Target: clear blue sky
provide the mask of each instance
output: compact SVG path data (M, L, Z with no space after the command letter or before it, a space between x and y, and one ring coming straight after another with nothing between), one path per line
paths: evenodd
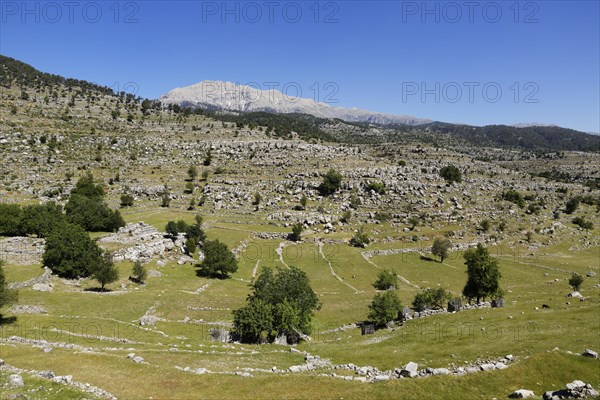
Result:
M443 121L479 124L532 122L551 123L584 131L600 132L600 1L479 1L475 7L465 1L428 3L405 1L272 2L150 1L75 1L73 7L67 2L27 2L2 0L1 5L0 53L26 62L43 71L88 80L121 89L131 81L141 97L156 98L173 88L209 79L243 83L256 82L265 89L272 81L289 87L290 96L300 87L303 96L344 106L398 114L406 114Z

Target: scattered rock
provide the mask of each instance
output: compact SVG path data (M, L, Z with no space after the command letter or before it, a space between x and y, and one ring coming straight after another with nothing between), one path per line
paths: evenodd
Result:
M432 372L433 375L447 375L450 373L448 369L446 368L434 368Z
M390 376L388 375L376 375L373 379L374 382L380 382L390 380Z
M402 369L400 373L401 376L412 378L416 377L418 374L418 364L414 362L408 362Z
M497 367L493 364L489 363L485 363L480 365L480 369L483 371L490 371L495 369Z
M598 357L598 352L594 351L590 349L585 349L583 353L581 355L583 356L595 358L597 359Z
M128 359L130 359L136 363L140 364L144 362L144 361L143 357L139 356L137 356L133 353L129 353L127 356Z
M565 389L563 389L556 391L548 391L544 393L543 398L545 400L558 400L574 398L581 398L596 397L600 396L599 392L593 389L591 385L579 380L576 380L572 382L567 384Z
M72 381L72 376L70 375L66 375L64 376L56 376L52 378L52 382L60 384L70 384Z
M47 309L45 307L29 305L14 305L8 309L8 312L15 314L45 314L47 313Z
M49 379L53 379L56 376L54 372L50 370L45 370L47 371L42 371L37 374L39 376L43 378Z
M160 272L155 270L150 270L147 272L147 276L151 278L154 278L161 277L164 275Z
M9 377L9 385L14 388L19 388L24 387L24 382L22 377L18 374L11 374Z
M513 398L518 399L534 397L535 396L534 392L529 390L524 389L520 389L515 391L510 395L509 394L509 398Z
M40 283L36 283L32 285L32 290L46 292L52 292L53 290L53 286L52 284Z

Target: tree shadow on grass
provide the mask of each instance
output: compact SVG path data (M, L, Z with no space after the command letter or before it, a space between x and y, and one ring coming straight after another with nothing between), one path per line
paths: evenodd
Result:
M83 290L86 292L92 292L103 293L107 293L111 292L111 290L106 288L102 289L101 287L95 287L91 288L87 288Z
M421 261L434 262L438 261L432 258L427 256L421 255L420 258Z
M4 317L1 314L0 317L0 326L13 324L14 323L17 321L17 317L16 316Z
M225 274L211 272L204 269L200 267L197 267L196 272L196 276L204 278L217 279L224 280L228 278L229 276Z

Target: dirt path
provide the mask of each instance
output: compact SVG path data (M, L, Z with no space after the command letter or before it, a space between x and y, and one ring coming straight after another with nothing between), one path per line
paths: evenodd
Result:
M289 269L289 267L287 263L286 264L283 258L283 249L284 249L286 244L285 242L281 242L279 245L279 247L275 250L278 255L281 262L285 267Z
M261 260L257 260L257 261L252 273L252 278L255 278L257 273L258 268L260 261Z
M382 269L382 268L375 264L370 258L367 253L368 252L361 252L361 256L369 263L375 267L375 268ZM420 287L412 283L404 277L400 275L397 274L398 278L404 283L410 286L415 288L420 289Z
M321 256L327 263L331 274L342 283L352 289L356 294L361 293L361 291L360 291L351 285L344 281L344 279L339 276L334 270L331 263L326 257L323 252L323 242L318 242L319 252Z

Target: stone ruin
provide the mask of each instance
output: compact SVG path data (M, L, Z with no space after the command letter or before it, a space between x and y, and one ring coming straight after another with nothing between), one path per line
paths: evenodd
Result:
M139 221L138 223L130 223L125 226L120 228L117 233L102 237L97 241L100 243L114 243L127 246L113 252L113 261L130 261L134 262L138 261L147 262L156 257L162 258L177 253L181 254L185 252L184 246L185 238L179 235L175 241L167 237L152 226Z

